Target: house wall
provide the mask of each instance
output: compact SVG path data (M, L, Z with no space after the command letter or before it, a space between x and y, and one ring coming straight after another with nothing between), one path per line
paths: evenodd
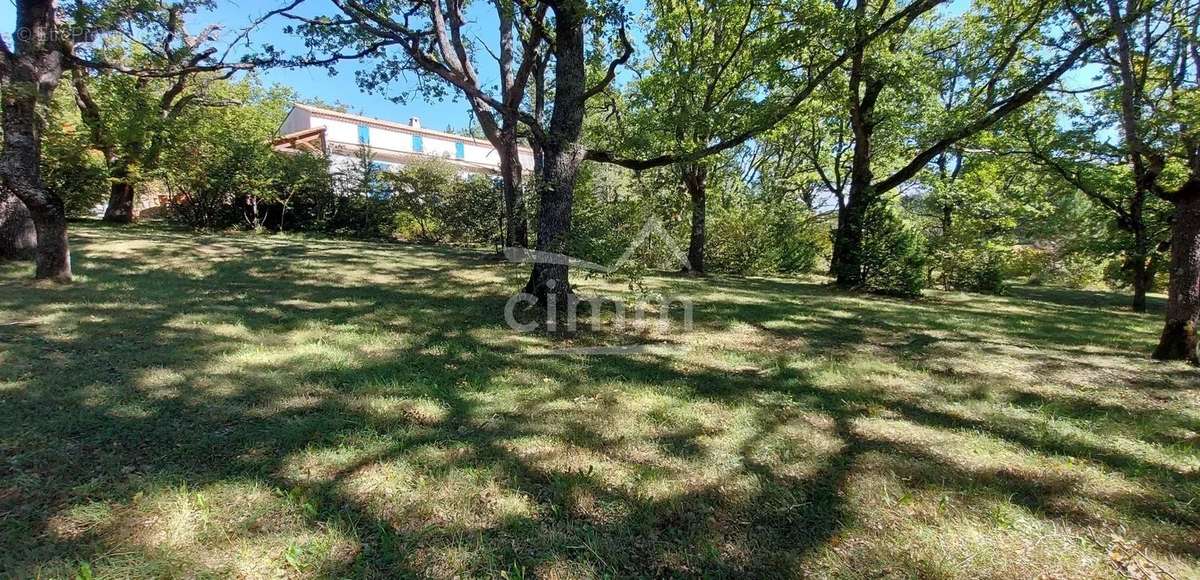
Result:
M309 112L294 106L283 122L279 130L280 135L285 135L307 129L312 127L311 122L311 115Z
M346 119L336 115L307 110L301 106L296 106L289 114L280 129L280 134L285 134L323 126L326 131L325 135L331 154L353 158L353 151L358 149L360 141L360 126L366 126L369 136L369 145L379 160L397 163L404 160L392 154L408 156L414 154L414 135L419 136L422 144L421 154L482 165L492 171L498 171L500 162L498 154L492 146L484 141L402 126L369 119ZM523 148L519 153L523 168L527 173L533 169L533 153ZM458 143L462 143L463 157L457 157Z

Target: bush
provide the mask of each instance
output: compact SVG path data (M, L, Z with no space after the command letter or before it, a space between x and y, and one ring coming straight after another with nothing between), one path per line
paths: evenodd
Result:
M780 202L773 203L754 200L736 200L732 203L719 205L710 214L707 224L706 256L708 270L741 274L792 274L812 272L819 260L830 251L829 228L804 207Z
M1005 275L1009 278L1025 278L1032 284L1039 284L1044 282L1044 278L1051 269L1054 259L1052 252L1045 249L1029 245L1015 246L1011 251L1006 266Z
M85 136L81 133L54 128L48 131L43 141L42 176L47 189L59 196L64 201L68 215L90 215L96 207L109 199L108 170L102 153L92 148Z
M863 287L869 291L907 297L919 296L927 280L925 269L927 258L925 239L919 231L905 223L895 206L881 201L868 208L864 220L862 257Z
M165 173L169 194L171 218L195 229L213 230L232 227L244 222L250 227L262 227L262 217L267 208L257 206L257 200L266 196L273 181L272 158L275 154L266 144L235 142L207 145L194 150L189 162L178 164Z
M451 242L473 244L490 244L500 241L502 222L502 195L496 183L488 177L477 175L462 177L457 168L441 160L422 160L383 175L383 179L390 188L395 211L393 221L396 236L428 242Z
M1006 275L1010 253L1006 248L984 245L984 247L952 247L941 255L941 271L945 288L971 292L1000 295L1007 292Z
M1051 271L1047 273L1048 280L1057 285L1074 289L1085 289L1098 288L1104 286L1105 276L1105 262L1097 261L1094 256L1080 253L1070 253L1056 260L1052 267Z
M706 266L708 270L742 275L772 272L777 266L775 248L772 248L771 215L760 206L744 202L736 202L726 205L719 205L708 215L706 238Z
M439 208L438 215L445 228L446 238L459 243L502 245L504 237L503 228L503 195L498 183L492 179L481 175L473 175L468 177L458 179Z

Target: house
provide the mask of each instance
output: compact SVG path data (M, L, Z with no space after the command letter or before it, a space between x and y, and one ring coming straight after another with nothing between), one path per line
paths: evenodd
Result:
M335 166L356 163L365 149L369 150L375 162L385 167L400 166L417 159L440 158L461 168L464 173L494 175L499 173L500 161L498 153L488 141L425 128L415 116L406 124L373 118L297 103L291 109L278 131L279 135L272 143L275 149L281 151L304 151L328 155ZM518 147L523 171L528 172L533 168L533 151L526 147Z

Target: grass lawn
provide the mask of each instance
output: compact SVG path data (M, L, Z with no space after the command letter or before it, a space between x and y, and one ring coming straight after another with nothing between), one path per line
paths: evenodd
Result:
M1121 295L1022 287L1006 298L935 292L919 303L837 292L814 280L655 277L647 285L694 298L695 330L681 335L652 327L580 333L570 345L618 344L647 339L679 344L679 352L617 356L549 356L562 342L542 335L512 333L503 322L503 306L526 270L473 251L245 235L196 236L148 227L124 229L74 224L75 284L59 287L30 283L31 265L0 265L0 577L400 577L813 576L828 577L1138 577L1161 566L1178 578L1200 577L1200 370L1148 361L1161 316L1126 313ZM586 292L605 284L579 280Z

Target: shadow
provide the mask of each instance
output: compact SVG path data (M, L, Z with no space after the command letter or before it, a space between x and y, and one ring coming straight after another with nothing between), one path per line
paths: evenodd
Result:
M520 270L474 250L244 235L198 236L160 228L119 229L81 224L75 230L77 284L46 289L23 281L18 266L0 266L0 494L3 576L64 575L83 560L122 576L225 575L381 576L798 576L853 566L863 575L933 576L939 555L905 530L880 524L912 507L953 502L965 514L988 514L998 505L1024 510L1035 523L1083 531L1124 525L1156 551L1194 564L1198 451L1187 436L1200 428L1194 405L1200 375L1184 366L1156 366L1141 359L1150 317L1113 314L1091 297L1021 290L1019 299L935 295L923 303L839 293L819 283L745 278L654 277L649 284L696 297L696 331L667 339L692 347L688 356L539 356L530 353L563 345L550 336L509 332L501 314ZM569 344L627 344L647 335L607 327L573 338ZM1028 571L1003 556L992 575ZM929 534L954 524L941 516L920 524Z

